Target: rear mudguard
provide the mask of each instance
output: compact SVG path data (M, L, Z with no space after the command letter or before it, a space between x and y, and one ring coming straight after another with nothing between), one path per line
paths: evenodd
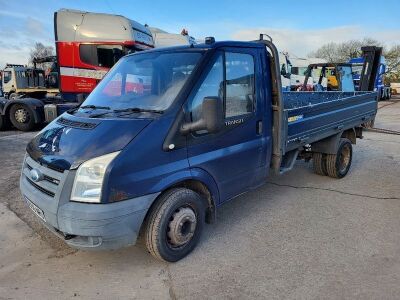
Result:
M312 146L312 150L313 152L317 152L331 154L336 154L339 142L342 135L342 131L340 133L333 135L322 140L316 142L311 145Z

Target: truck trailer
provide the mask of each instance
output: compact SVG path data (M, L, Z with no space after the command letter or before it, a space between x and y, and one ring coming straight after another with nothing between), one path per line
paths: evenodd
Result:
M135 244L140 232L143 236L149 252L157 258L169 262L177 261L190 253L199 241L204 224L215 222L218 207L239 195L264 184L270 172L281 174L291 170L297 159L312 160L316 174L339 179L348 175L353 155L352 148L358 138L362 138L362 124L373 119L377 112L377 92L282 92L280 56L272 40L265 40L262 34L259 40L248 42L215 42L215 38L207 38L205 44L155 49L127 55L108 73L80 107L66 112L53 121L28 143L20 180L20 189L27 204L47 228L73 248L91 250L108 250ZM131 82L141 82L141 88Z

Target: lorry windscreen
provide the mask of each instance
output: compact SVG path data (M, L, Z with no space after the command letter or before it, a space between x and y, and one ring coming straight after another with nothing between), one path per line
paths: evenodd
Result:
M202 52L153 52L149 53L141 53L122 58L110 71L88 97L81 106L106 106L114 111L133 107L145 110L153 110L162 111L167 109L171 105L189 77L202 56Z

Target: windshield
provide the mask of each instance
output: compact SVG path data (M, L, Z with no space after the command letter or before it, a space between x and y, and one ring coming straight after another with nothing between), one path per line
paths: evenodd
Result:
M363 67L363 64L352 64L352 71L354 75L360 75L362 71Z
M110 71L82 104L82 107L105 107L114 110L133 108L148 110L162 111L167 109L175 99L195 67L203 53L197 52L165 52L163 53L153 52L151 53L143 53L137 54L123 58Z

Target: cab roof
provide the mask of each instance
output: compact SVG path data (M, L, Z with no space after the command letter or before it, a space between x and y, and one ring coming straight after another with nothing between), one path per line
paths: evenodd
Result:
M188 50L196 49L201 50L207 50L219 48L224 47L231 47L254 48L263 48L266 46L265 45L256 41L217 41L213 43L205 43L189 45L184 45L168 47L150 49L145 52L170 52ZM129 54L132 55L134 54Z

